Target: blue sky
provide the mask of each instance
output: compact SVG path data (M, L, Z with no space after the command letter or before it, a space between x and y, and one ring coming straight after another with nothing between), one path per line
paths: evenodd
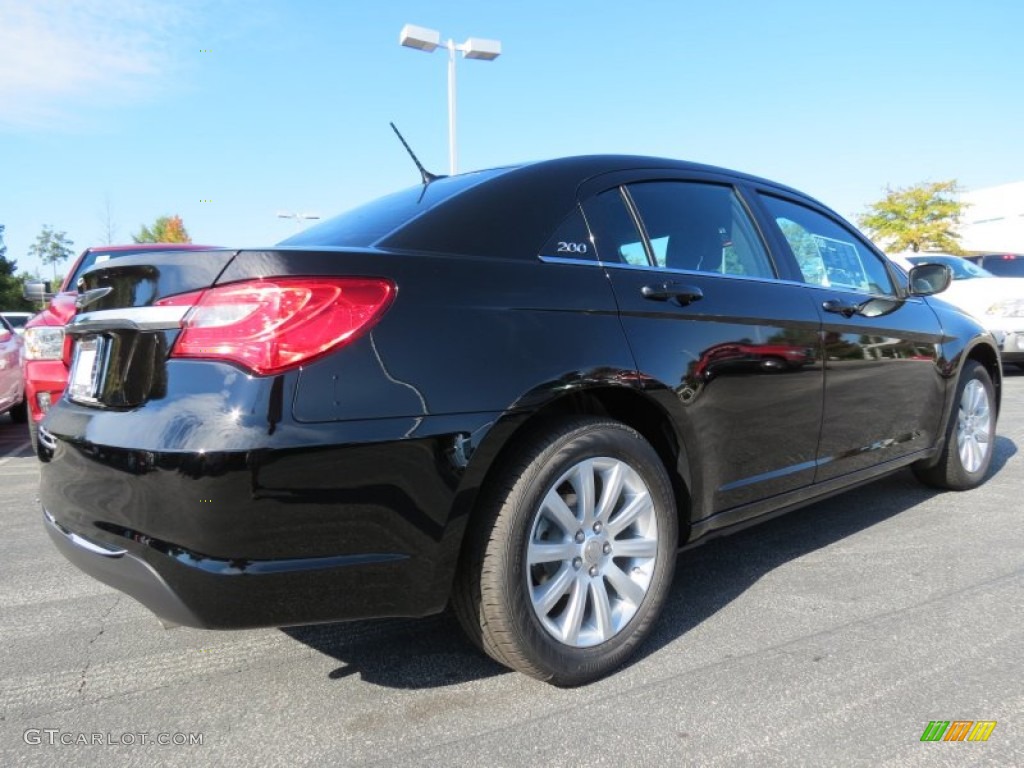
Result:
M264 0L0 0L0 216L10 257L23 269L45 273L26 253L45 223L68 233L76 250L103 242L110 222L120 243L162 214L180 214L196 243L264 247L295 233L295 223L275 217L280 209L331 215L419 180L387 124L394 120L430 170L447 172L446 56L441 50L429 55L398 46L398 33L405 22L434 28L459 42L470 36L501 39L504 54L494 62L458 61L458 126L460 171L565 155L610 152L676 157L730 167L796 186L851 217L884 194L885 187L956 178L967 190L1024 179L1024 57L1019 53L1024 5L1017 0L828 3L799 1L665 2L460 2Z

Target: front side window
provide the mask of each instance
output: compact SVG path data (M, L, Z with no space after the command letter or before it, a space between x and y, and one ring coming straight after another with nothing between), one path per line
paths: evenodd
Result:
M873 294L893 295L894 290L889 274L880 258L865 245L858 236L825 215L797 203L762 194L762 200L792 250L805 282L814 285L850 290Z
M631 184L627 188L649 237L656 266L672 269L761 278L775 277L771 262L756 230L734 190L730 186L692 182L658 181Z

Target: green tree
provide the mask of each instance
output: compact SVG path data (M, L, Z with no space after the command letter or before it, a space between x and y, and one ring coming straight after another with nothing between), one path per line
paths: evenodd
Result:
M32 304L24 300L23 293L24 275L20 277L14 277L17 266L16 260L7 260L6 255L6 247L3 237L5 225L0 224L0 310L9 311L30 311L34 309Z
M880 246L894 252L907 251L941 251L957 254L963 252L958 241L960 236L957 231L965 205L957 199L958 188L956 180L929 183L925 182L903 188L886 188L886 198L868 206L866 212L858 217L858 223Z
M135 243L191 243L191 239L183 224L181 217L177 215L158 217L151 228L143 225L140 231L132 236Z
M65 232L55 232L50 225L44 225L35 242L29 248L29 254L37 258L44 264L53 264L54 279L56 277L57 263L65 261L73 255L72 247L74 243L68 239Z

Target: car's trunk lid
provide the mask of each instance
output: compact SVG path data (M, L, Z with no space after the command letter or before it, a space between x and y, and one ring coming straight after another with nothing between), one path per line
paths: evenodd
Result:
M80 283L79 313L131 307L148 307L167 297L212 286L237 253L226 248L201 251L185 251L151 252L134 256L122 257L92 268L82 275ZM97 289L110 289L106 291L93 293Z
M67 333L76 339L67 396L78 403L107 407L134 407L153 397L161 396L165 381L165 360L181 326L181 322L189 307L158 305L162 299L211 287L234 257L234 250L152 252L105 263L84 273L79 283L78 313L67 326Z

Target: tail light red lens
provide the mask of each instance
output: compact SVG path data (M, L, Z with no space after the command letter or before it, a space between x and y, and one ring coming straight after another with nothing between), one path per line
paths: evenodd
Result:
M182 321L182 329L170 353L171 358L199 358L232 361L260 375L276 374L311 361L351 341L374 325L391 303L395 293L394 284L383 278L271 278L233 283L157 301L159 305L193 306Z

